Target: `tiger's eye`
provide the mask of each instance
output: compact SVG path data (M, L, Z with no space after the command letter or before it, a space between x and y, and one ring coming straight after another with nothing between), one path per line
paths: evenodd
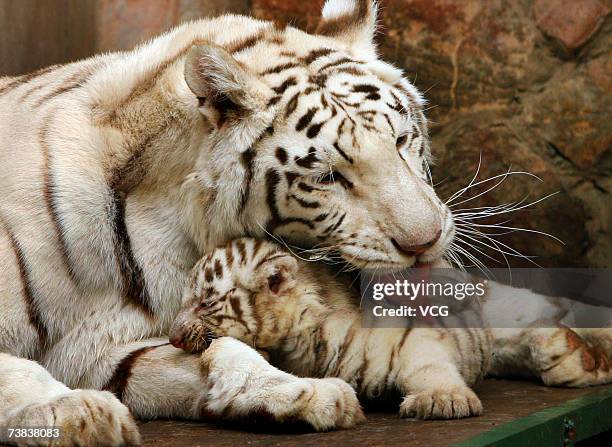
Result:
M396 141L396 147L398 148L405 144L407 140L407 135L405 134L400 136L399 136Z
M325 185L331 184L334 183L334 178L337 174L335 172L331 172L318 179L318 183Z

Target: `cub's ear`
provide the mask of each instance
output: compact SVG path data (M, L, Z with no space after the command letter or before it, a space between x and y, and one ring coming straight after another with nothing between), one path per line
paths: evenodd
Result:
M285 291L289 289L295 285L295 276L298 269L298 265L295 258L288 254L279 253L272 256L259 267L255 273L255 282L258 290L268 290L274 295L280 295Z
M226 108L249 110L260 110L266 107L267 102L273 93L269 87L261 81L257 75L242 65L226 51L217 45L203 44L192 47L186 57L184 74L187 85L194 94L202 102L210 101Z
M322 17L315 33L338 39L350 45L356 55L357 53L361 59L372 60L376 58L376 48L373 40L376 28L377 3L373 0L327 0L324 5L322 11Z

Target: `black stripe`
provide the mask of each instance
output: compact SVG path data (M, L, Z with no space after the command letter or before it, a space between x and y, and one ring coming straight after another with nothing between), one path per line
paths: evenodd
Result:
M106 384L102 389L109 391L116 395L119 400L123 401L128 382L132 374L132 369L138 358L152 350L162 346L166 346L171 343L165 343L157 346L147 346L136 350L130 353L118 363L112 375Z
M334 50L327 48L319 48L321 49L316 49L311 51L304 57L302 59L303 62L308 65L312 63L318 59L329 55L334 52Z
M312 168L313 164L319 161L319 160L316 156L316 149L313 147L309 147L309 151L307 156L301 158L296 156L295 159L296 164L300 166L308 169Z
M244 245L244 241L240 240L236 241L236 245L239 255L241 264L242 262L243 264L246 260L246 246Z
M340 155L352 164L354 163L354 160L345 153L339 146L338 141L334 142L333 147L337 150Z
M306 136L309 138L314 138L318 135L321 130L321 129L325 123L325 121L322 121L324 122L314 124L308 128L306 132Z
M0 87L0 96L20 86L28 83L36 78L52 71L61 66L62 65L54 65L42 68L33 72L20 76L16 78L12 81L6 84L2 87Z
M348 66L346 67L342 67L338 68L333 72L338 73L345 73L350 74L354 76L367 76L367 73L364 71L359 69L359 68L352 66Z
M304 183L303 182L299 182L298 184L298 188L301 190L309 193L313 191L321 191L321 189L312 186Z
M307 131L306 136L311 139L316 137L319 134L322 127L325 123L326 122L320 122L322 123L317 123L310 126Z
M287 79L282 83L282 84L276 87L272 88L272 89L276 94L281 95L286 91L289 87L297 85L297 81L295 77L291 77Z
M241 154L241 162L245 172L241 194L241 202L240 200L241 212L244 209L249 197L250 186L253 176L253 161L255 157L256 153L252 148L249 148Z
M35 102L34 107L38 107L50 100L54 98L84 85L100 64L98 63L93 66L88 66L69 77L62 86L56 88L56 89L40 98Z
M22 293L26 306L29 322L37 332L41 349L47 345L49 338L48 331L44 323L34 298L35 294L33 287L27 262L25 255L20 245L15 236L4 222L0 222L6 231L17 261L17 265L22 286Z
M228 46L227 51L232 54L235 54L255 46L261 39L263 37L264 31L261 31L251 36L246 38L245 38L237 42L233 43Z
M343 221L346 216L347 213L344 213L338 220L336 223L329 226L324 230L322 234L326 236L332 233L338 228L339 228Z
M281 216L276 203L276 198L277 190L280 180L279 174L275 170L271 169L267 171L265 178L266 180L266 188L267 192L266 196L266 200L271 216L266 226L271 232L278 227L292 223L300 223L314 230L313 224L309 220L298 218L284 218Z
M305 208L318 208L320 207L320 203L316 201L312 202L307 201L299 197L292 194L292 195L289 196L294 200L301 206Z
M301 66L300 65L300 64L296 62L288 62L266 69L259 74L263 75L272 74L277 74L285 70L297 67Z
M280 95L278 95L271 98L270 99L267 104L267 107L270 107L278 103L282 98L282 96Z
M288 186L291 187L293 183L299 176L299 174L294 172L288 171L284 173L287 180Z
M395 103L394 105L390 105L390 107L396 111L401 114L407 114L407 110L403 105L399 97L391 90L390 92L391 94L394 99Z
M329 63L323 66L319 69L319 71L323 71L329 68L348 63L358 63L358 62L352 59L347 57L344 57Z
M223 268L221 263L219 259L216 259L214 263L214 269L215 277L219 279L223 276Z
M278 147L275 153L276 157L282 165L286 164L288 160L288 155L285 149L281 147Z
M353 86L352 92L374 93L379 91L379 87L370 84L360 84Z
M300 92L298 92L288 101L285 112L285 118L287 118L296 110L298 103L298 99L300 95Z
M148 316L153 317L153 311L150 305L149 297L142 270L135 259L131 246L130 236L125 221L126 194L113 189L111 191L111 215L114 233L114 253L120 270L122 285L122 291L125 301L132 304L143 311Z
M301 131L307 127L310 123L318 110L317 106L309 109L308 110L298 121L295 127L296 131Z
M43 174L43 195L46 207L53 224L57 239L60 247L60 251L63 263L71 280L75 281L75 272L71 261L70 254L64 231L57 206L57 200L56 187L53 176L53 168L52 166L53 158L50 152L48 139L51 114L45 118L39 133L39 142L42 151L44 167Z
M354 119L351 116L346 109L342 104L338 98L336 98L337 95L333 93L332 92L332 96L331 100L339 107L343 110L346 116L346 118L354 124L356 124Z
M385 118L388 124L392 131L392 132L394 136L396 132L394 127L392 123L388 114L387 113L383 113L383 115Z

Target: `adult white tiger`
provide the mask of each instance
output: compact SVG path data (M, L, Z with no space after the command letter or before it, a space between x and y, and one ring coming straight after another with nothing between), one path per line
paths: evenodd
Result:
M113 391L137 417L236 417L265 412L278 421L296 417L320 429L350 426L362 418L353 390L338 379L300 379L272 368L251 350L230 341L198 357L182 353L155 337L163 336L180 306L181 290L190 269L201 253L225 240L247 234L262 236L264 228L302 244L334 245L346 260L357 266L405 266L439 259L453 236L452 216L424 180L423 161L428 152L422 97L397 69L377 59L372 39L375 27L375 6L367 1L328 0L317 36L245 17L229 16L186 24L132 51L110 54L13 78L0 78L0 265L0 351L4 352L0 369L0 425L64 425L67 442L91 443L107 432L106 444L137 443L137 433L126 411L110 394L97 391L70 391L25 357L39 361L56 379L71 387ZM535 374L545 367L548 374L572 356L555 357L553 365L524 358L524 350L505 350L502 357L510 367L527 359ZM579 377L590 384L602 380L597 369ZM558 349L570 349L562 332ZM523 341L524 334L509 334Z

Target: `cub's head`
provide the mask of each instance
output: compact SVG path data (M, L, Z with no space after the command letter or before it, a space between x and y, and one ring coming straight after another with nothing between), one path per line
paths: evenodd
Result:
M291 27L281 28L264 21L245 36L222 46L203 45L194 47L187 57L185 75L188 86L199 99L199 109L211 131L198 164L214 190L207 229L219 241L248 234L261 237L267 232L304 247L332 247L346 261L360 268L396 268L410 266L417 262L431 263L441 258L454 235L452 215L433 190L428 177L427 161L430 156L423 97L396 67L377 59L374 42L376 3L365 0L327 0L317 34L307 34Z
M297 294L292 301L292 291L299 281L298 265L295 259L277 245L269 242L242 237L216 249L197 263L193 270L189 284L185 292L182 309L174 321L170 334L171 343L176 347L192 352L203 351L213 339L222 336L231 336L254 347L269 348L279 341L287 330L283 325L290 325L292 320L284 314L292 311L292 303L297 304Z

